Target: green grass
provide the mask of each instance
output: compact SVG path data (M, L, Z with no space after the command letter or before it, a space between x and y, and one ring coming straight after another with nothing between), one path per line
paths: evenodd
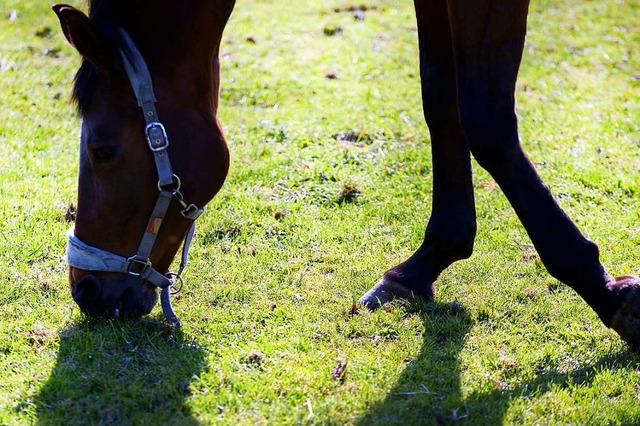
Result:
M640 424L640 358L607 329L578 296L546 274L509 205L486 172L474 165L479 230L474 257L453 266L438 279L436 301L415 307L396 303L379 312L351 312L352 302L393 265L407 257L419 245L430 210L431 172L428 131L422 119L414 16L411 1L369 0L364 22L334 8L350 4L341 0L319 1L239 0L222 45L223 80L220 115L234 159L227 183L200 220L185 289L174 305L185 327L178 333L166 328L159 307L144 321L85 320L68 293L64 260L66 207L75 200L79 122L67 98L79 59L64 40L47 2L4 0L0 4L0 271L0 424L497 424ZM639 1L539 0L532 3L528 38L517 96L522 140L528 153L569 214L600 247L604 264L615 274L640 273L640 21ZM352 202L341 202L345 187L361 191ZM360 135L356 143L336 140L344 131ZM341 379L333 378L334 367L347 363ZM324 31L339 27L344 31L329 37Z

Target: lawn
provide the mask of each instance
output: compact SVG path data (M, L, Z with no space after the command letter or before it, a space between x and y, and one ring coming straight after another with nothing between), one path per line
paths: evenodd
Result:
M548 276L505 197L485 171L473 164L479 229L473 257L452 266L437 280L435 300L411 305L395 302L374 314L353 306L356 299L379 279L384 270L405 259L420 244L430 211L431 165L428 130L422 119L415 20L411 1L369 0L359 21L345 0L238 0L222 44L222 83L220 115L233 160L227 182L199 222L184 290L173 304L184 325L179 331L168 327L159 308L142 320L86 320L69 295L64 257L70 205L76 202L79 120L68 97L79 57L65 42L48 2L1 0L0 13L0 224L0 424L80 425L85 424L381 424L640 424L640 355L628 349L573 291ZM640 0L535 0L530 8L529 31L517 94L522 142L555 196L588 237L600 244L602 262L615 275L640 273Z

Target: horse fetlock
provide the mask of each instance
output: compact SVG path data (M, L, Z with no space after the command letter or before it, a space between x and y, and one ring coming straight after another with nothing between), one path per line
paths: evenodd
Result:
M449 235L445 237L436 237L428 234L425 239L425 243L429 248L427 251L429 257L435 257L441 260L448 265L456 261L469 258L473 254L475 235L475 227L470 231L464 233L460 232L455 235Z
M448 253L452 261L467 259L473 254L474 244L474 240L457 241L451 245Z

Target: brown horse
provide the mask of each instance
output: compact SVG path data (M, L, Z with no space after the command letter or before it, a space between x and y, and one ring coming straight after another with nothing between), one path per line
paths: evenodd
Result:
M515 84L525 41L528 0L415 0L419 37L421 79L424 114L431 134L433 158L433 209L422 245L409 259L385 272L383 279L359 300L373 309L395 298L433 297L433 282L451 263L471 256L476 226L470 155L496 179L525 227L549 273L572 288L597 312L603 322L632 345L640 344L640 278L628 276L613 279L601 265L597 246L585 238L556 202L520 146L514 103ZM79 198L75 235L88 244L129 257L145 231L156 193L152 155L145 151L144 124L117 52L122 46L119 27L129 32L148 64L157 91L159 115L165 118L177 174L183 179L184 198L203 206L219 189L227 173L228 157L224 138L215 118L218 86L218 49L222 31L235 2L231 0L193 0L189 2L154 1L91 0L89 18L70 6L55 6L66 37L84 57L74 91L83 119ZM117 307L121 313L145 314L155 303L155 288L129 275L70 268L70 280L75 301L90 315L103 315ZM189 224L173 207L163 224L149 262L165 274Z

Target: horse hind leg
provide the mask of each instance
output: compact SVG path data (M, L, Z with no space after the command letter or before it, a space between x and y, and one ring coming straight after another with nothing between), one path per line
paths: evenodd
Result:
M382 279L358 300L369 308L374 309L395 298L411 299L417 296L428 298L433 297L433 283L441 272L455 261L469 257L472 252L476 229L476 222L469 149L461 128L457 107L455 68L446 1L442 0L427 2L415 1L419 35L420 65L424 114L431 134L433 170L433 196L432 211L422 244L413 255L400 264L386 271Z

